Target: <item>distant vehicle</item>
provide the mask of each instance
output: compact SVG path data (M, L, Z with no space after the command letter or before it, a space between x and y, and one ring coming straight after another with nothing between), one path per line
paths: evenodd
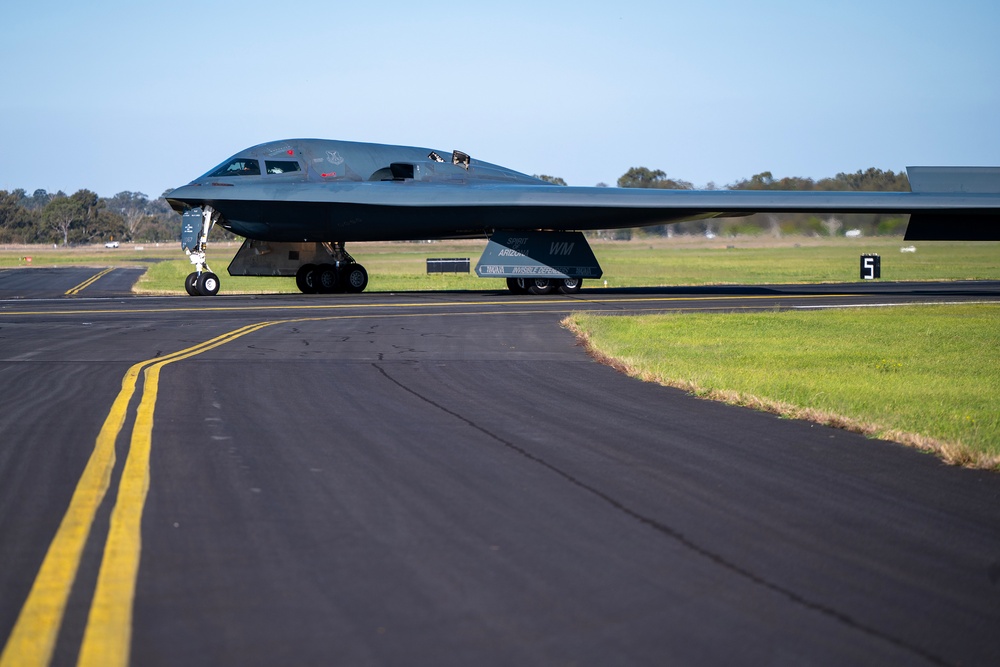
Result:
M107 248L111 249L118 248L119 248L119 242L115 241L109 241L104 244L106 249Z
M862 233L860 229L852 229L845 232L845 236L849 238L857 238L862 236Z

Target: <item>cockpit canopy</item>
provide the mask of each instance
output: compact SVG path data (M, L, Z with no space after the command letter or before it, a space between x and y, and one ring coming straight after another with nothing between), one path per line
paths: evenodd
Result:
M313 139L295 139L265 143L243 150L198 178L208 181L223 180L220 184L233 185L232 177L254 176L254 183L264 184L272 177L277 181L334 183L341 182L394 181L459 183L482 182L497 182L545 185L542 181L515 171L480 161L474 161L465 153L453 150L450 161L441 155L448 155L431 149Z
M252 158L238 157L228 161L206 176L214 178L232 176L261 176L260 161ZM264 160L265 173L272 175L301 171L300 163L295 160Z

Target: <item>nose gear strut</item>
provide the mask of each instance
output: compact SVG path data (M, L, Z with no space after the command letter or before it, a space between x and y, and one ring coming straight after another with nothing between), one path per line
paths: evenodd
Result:
M182 231L182 246L196 270L185 278L185 289L190 296L214 296L219 292L220 282L218 276L209 269L206 259L207 241L210 232L220 217L218 212L207 205L204 209L194 208L184 213Z

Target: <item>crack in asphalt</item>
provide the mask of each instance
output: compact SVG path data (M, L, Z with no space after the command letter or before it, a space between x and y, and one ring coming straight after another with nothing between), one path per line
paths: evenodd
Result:
M790 589L768 580L757 574L696 543L679 531L637 511L597 488L586 483L520 446L499 436L468 418L442 405L412 389L393 377L377 363L371 365L386 379L409 394L473 428L512 451L552 472L571 484L597 497L618 511L663 535L672 539L687 549L740 577L781 596L794 603L833 619L844 625L916 655L935 665L953 665L944 658L866 625L847 614L825 605L808 599Z

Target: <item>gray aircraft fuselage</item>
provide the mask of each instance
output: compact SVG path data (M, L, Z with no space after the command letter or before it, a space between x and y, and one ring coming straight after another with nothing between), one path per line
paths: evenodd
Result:
M520 231L539 230L558 231L627 228L707 218L745 215L757 212L876 213L912 214L907 238L918 240L1000 239L1000 168L908 168L914 192L773 191L717 190L709 191L557 186L507 168L469 158L461 153L421 148L314 139L297 139L265 143L239 152L203 176L165 195L175 211L209 207L219 213L219 225L249 239L278 242L341 242L486 237L497 230Z

